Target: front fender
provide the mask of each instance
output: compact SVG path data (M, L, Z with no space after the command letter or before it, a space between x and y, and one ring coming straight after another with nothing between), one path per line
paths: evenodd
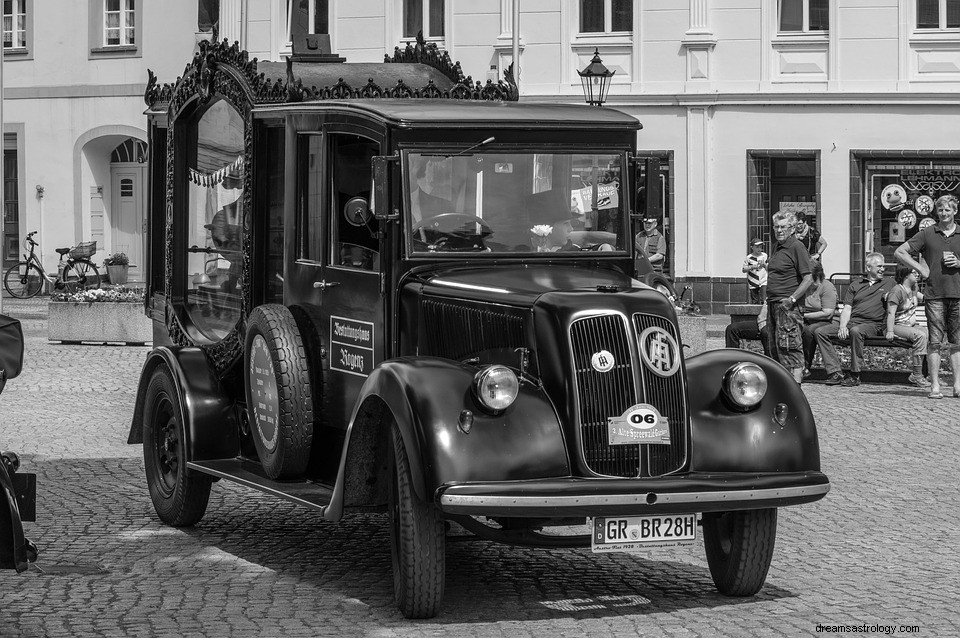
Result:
M795 472L820 470L819 444L813 415L804 393L788 371L778 363L760 354L738 349L719 349L692 356L685 361L690 390L689 395L691 426L691 472ZM758 406L747 412L735 411L722 394L722 382L725 371L738 362L755 363L763 369L768 378L768 391ZM788 405L789 415L782 427L774 419L774 408L781 403Z
M409 459L415 490L421 498L432 500L435 490L444 483L471 481L500 481L567 476L570 471L561 425L553 406L542 389L522 383L517 401L500 415L492 415L484 411L474 397L472 387L477 368L445 359L424 357L389 360L378 366L363 385L347 432L343 460L347 458L352 439L359 438L356 431L360 409L370 398L377 397L384 403L398 427ZM460 415L465 409L473 413L473 422L468 434L459 427Z
M146 390L152 376L159 367L164 366L169 370L180 399L181 418L185 426L187 461L194 461L236 457L240 451L239 432L233 398L225 389L218 378L216 371L200 348L164 346L156 348L149 353L142 369L137 391L134 413L128 439L128 444L142 443L144 406Z

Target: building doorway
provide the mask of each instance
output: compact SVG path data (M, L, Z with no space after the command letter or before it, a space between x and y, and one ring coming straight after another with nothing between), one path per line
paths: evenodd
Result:
M110 172L111 182L110 206L111 252L125 252L130 260L130 277L132 281L142 281L145 254L146 192L147 167L144 161L146 157L146 146L144 142L130 138L115 148L111 155Z

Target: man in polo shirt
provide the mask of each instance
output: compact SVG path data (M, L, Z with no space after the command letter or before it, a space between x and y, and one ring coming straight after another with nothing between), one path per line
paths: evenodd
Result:
M860 382L860 372L864 355L864 339L868 336L884 335L884 319L886 314L885 297L894 284L893 279L883 278L884 258L880 253L868 253L865 259L866 275L848 286L844 299L844 307L840 316L839 324L830 324L816 330L815 335L828 377L826 381L827 385L859 386ZM851 342L851 369L849 377L844 377L838 355L834 346L830 339L835 336Z
M960 397L960 306L960 235L956 221L958 199L952 195L940 196L936 203L937 224L925 228L897 248L894 255L900 262L917 270L923 279L927 280L924 293L929 334L927 353L928 367L932 383L929 398L937 399L942 398L939 379L940 361L940 348L945 335L951 345L950 352L951 367L953 371L953 397ZM913 257L918 253L924 259L920 262Z

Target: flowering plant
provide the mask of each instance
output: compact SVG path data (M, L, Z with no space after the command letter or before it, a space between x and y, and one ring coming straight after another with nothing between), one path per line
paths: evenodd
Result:
M129 258L125 253L121 252L115 252L107 257L103 262L104 266L110 266L129 265Z
M547 237L553 232L553 226L548 224L542 224L538 225L534 225L529 231L535 236L536 248L537 252L545 252L547 245Z
M144 303L145 290L128 288L119 285L107 288L83 290L73 293L61 292L55 293L51 296L52 301L69 302L104 302L123 303L127 302L138 303Z

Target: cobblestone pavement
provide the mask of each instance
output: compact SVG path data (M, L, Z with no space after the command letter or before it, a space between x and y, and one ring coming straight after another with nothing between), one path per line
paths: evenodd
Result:
M833 491L819 503L781 510L776 555L765 587L756 597L731 600L714 592L701 545L641 555L593 555L587 550L534 550L477 541L449 543L446 594L441 616L428 621L405 621L393 605L388 536L383 514L355 515L333 525L314 513L230 484L216 483L206 518L191 530L165 527L156 520L146 489L140 447L125 445L139 369L147 347L48 345L42 319L27 319L27 368L0 397L0 445L21 452L24 469L39 474L38 522L25 525L41 549L40 561L26 573L0 572L0 636L657 636L817 636L817 625L917 625L921 636L960 635L957 513L960 509L960 476L955 451L960 432L960 400L929 401L913 388L867 384L850 389L811 384L803 386L818 418L824 469L832 479Z

